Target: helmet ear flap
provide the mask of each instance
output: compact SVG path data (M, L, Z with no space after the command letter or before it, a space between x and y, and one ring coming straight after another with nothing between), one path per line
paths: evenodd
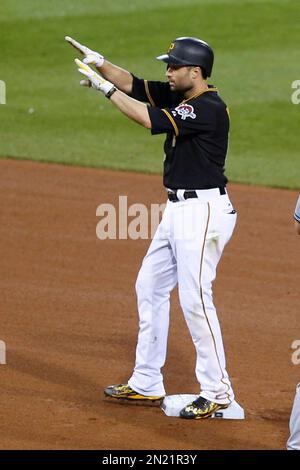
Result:
M200 67L202 74L203 79L205 80L209 77L208 76L205 69L203 68L205 67L201 67L200 65Z

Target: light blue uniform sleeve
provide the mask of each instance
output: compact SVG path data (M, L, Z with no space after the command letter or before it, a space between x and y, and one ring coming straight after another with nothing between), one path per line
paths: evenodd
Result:
M290 418L290 436L287 443L287 450L300 450L300 382L297 387L292 410Z
M294 216L295 220L300 223L300 194L296 205Z

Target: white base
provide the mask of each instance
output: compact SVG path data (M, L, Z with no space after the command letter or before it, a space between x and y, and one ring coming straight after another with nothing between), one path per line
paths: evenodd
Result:
M176 417L180 417L180 411L187 405L198 398L199 395L180 394L178 395L174 395L166 396L161 404L161 408L167 416ZM232 419L241 420L245 419L244 409L234 400L231 405L227 408L223 410L219 410L210 417L212 418Z

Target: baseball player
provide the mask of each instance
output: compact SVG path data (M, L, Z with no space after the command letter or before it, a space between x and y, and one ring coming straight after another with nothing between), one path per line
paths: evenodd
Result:
M290 436L287 443L287 450L300 450L300 381L297 387L292 410L290 418ZM299 195L294 215L296 232L300 235L300 195Z
M139 329L135 367L128 383L110 386L105 389L105 395L117 399L154 401L162 399L166 395L161 370L165 363L169 322L170 292L178 285L180 303L196 350L196 376L201 386L200 397L181 410L180 417L188 419L208 418L219 409L227 408L235 397L226 368L224 351L220 327L212 296L212 283L216 276L216 269L224 248L231 237L236 223L236 213L230 201L226 188L227 177L223 174L228 145L229 117L226 105L220 97L216 88L206 82L212 72L214 57L212 48L205 41L189 37L180 37L172 42L167 52L156 58L166 64L166 82L144 80L109 62L100 54L67 37L67 41L85 55L83 62L75 58L79 72L85 76L82 85L91 86L105 95L127 117L150 130L152 134L166 134L163 182L167 192L168 201L160 224L143 261L136 283L139 318ZM100 75L88 66L95 65Z

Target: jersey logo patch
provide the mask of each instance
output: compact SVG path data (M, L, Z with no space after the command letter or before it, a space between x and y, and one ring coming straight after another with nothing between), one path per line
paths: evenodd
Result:
M182 120L184 120L189 117L193 119L197 118L196 117L196 113L195 115L193 106L186 104L182 104L175 108L175 111L180 115ZM174 116L177 114L173 112Z

